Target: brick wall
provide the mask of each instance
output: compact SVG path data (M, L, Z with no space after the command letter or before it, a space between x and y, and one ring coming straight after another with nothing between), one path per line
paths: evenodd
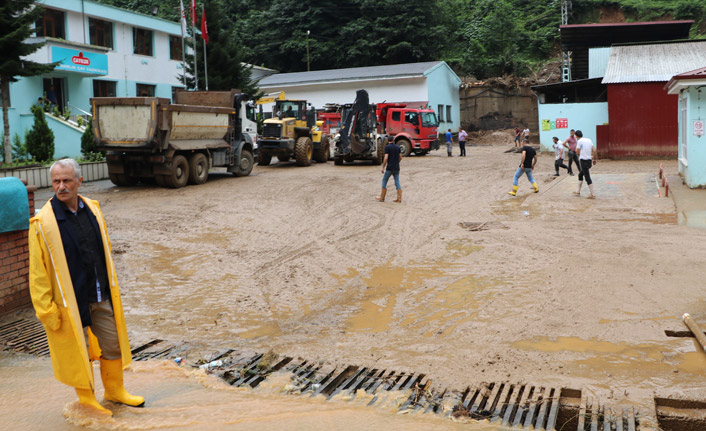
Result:
M0 233L0 314L21 308L31 304L28 281L29 264L28 241L28 230ZM34 192L38 189L34 186L28 186L29 212L28 217L34 214Z

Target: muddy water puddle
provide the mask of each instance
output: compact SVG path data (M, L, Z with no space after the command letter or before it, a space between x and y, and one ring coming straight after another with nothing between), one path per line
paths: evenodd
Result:
M694 340L671 340L656 344L652 343L630 344L624 342L618 343L599 340L587 340L576 337L560 337L556 338L540 337L536 339L516 341L510 346L516 349L536 351L555 354L568 353L576 354L576 359L565 361L565 357L561 355L561 360L577 375L584 375L594 377L598 374L603 374L609 377L619 376L629 384L637 385L646 381L652 381L657 386L666 379L675 380L683 379L687 382L692 382L695 375L701 378L706 377L706 355L699 351Z
M706 211L681 211L678 215L678 223L685 226L706 229Z
M458 424L436 415L396 414L397 398L392 394L377 407L365 407L365 399L349 401L336 396L331 401L285 394L288 380L275 379L255 391L230 387L221 380L200 370L195 370L166 361L151 361L135 363L125 372L125 382L129 390L146 398L146 408L132 408L103 401L101 384L98 378L97 399L115 413L113 418L96 417L76 403L72 389L56 381L52 376L50 359L0 353L0 373L3 383L0 393L0 415L8 429L68 431L83 430L258 430L352 430L403 429L413 431L440 430L481 430L488 431L500 429L485 423Z
M345 328L347 332L385 332L393 326L420 330L425 337L435 337L449 335L460 325L477 317L477 312L493 294L500 281L493 279L468 275L463 266L449 261L440 261L432 265L408 265L404 267L394 266L390 263L372 269L368 275L360 278L364 287L361 296L349 298L351 304L359 304L346 321ZM465 256L482 249L468 241L461 240L450 243L449 248L451 257Z

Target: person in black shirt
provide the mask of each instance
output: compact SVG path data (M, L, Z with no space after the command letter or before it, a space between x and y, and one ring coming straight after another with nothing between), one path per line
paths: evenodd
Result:
M380 196L376 197L377 201L384 202L387 190L387 186L390 176L393 176L397 192L397 197L394 202L400 203L402 198L402 189L399 180L400 166L400 162L402 158L400 148L397 144L390 142L385 147L385 154L381 171L384 174L382 182L382 187Z
M517 169L513 179L513 187L512 191L507 193L515 197L518 189L518 179L524 174L526 174L536 193L539 191L536 181L534 180L532 172L537 162L537 157L535 149L530 146L526 145L521 148L522 153L521 162Z

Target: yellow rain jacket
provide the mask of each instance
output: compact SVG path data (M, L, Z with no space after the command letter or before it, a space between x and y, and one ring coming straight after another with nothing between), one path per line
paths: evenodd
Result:
M89 349L86 345L80 316L58 225L49 200L36 216L30 220L29 241L29 284L31 297L37 316L44 326L48 341L54 373L57 380L70 386L81 389L94 389L93 373L89 360L100 359L100 351L97 340L89 329ZM123 367L127 367L132 360L117 278L111 254L111 247L104 218L97 201L81 198L85 204L95 216L101 233L112 302L120 345Z

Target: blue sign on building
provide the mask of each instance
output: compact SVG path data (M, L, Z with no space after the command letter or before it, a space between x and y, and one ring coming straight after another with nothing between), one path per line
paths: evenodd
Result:
M52 46L52 61L55 62L59 61L60 63L55 70L63 70L94 75L108 75L108 62L107 55L82 51L60 47Z

